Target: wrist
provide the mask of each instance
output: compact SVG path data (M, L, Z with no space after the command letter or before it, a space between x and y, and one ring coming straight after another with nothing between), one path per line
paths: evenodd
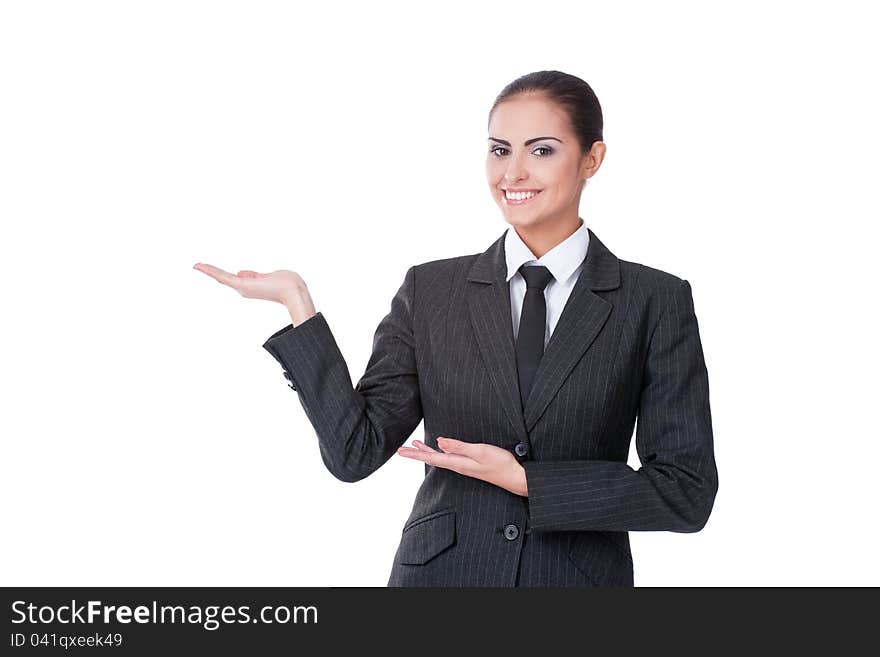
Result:
M527 478L526 471L523 465L519 462L518 480L519 478L518 494L524 497L528 497L528 483Z
M317 314L311 297L307 289L303 287L294 289L283 299L283 303L288 310L294 327L298 326L310 318Z

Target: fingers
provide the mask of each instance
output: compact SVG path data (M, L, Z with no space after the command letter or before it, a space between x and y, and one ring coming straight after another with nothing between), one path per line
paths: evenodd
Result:
M397 450L406 450L407 454L412 453L443 454L438 449L437 451L421 441L416 439L413 442L414 447L402 447Z
M424 462L433 466L445 468L465 476L472 477L503 488L519 495L527 495L527 484L524 470L508 451L499 447L483 443L472 443L440 436L436 439L442 451L435 450L418 439L413 441L414 447L401 447L396 451L399 455Z
M473 466L477 465L472 459L466 456L457 454L448 454L431 448L420 441L414 439L413 443L416 447L409 447L403 446L398 448L397 453L402 456L427 463L434 466L446 468L464 474L468 474L473 470Z
M478 457L478 446L471 443L441 436L437 438L438 444L443 451L449 453L461 454L473 458Z
M254 291L257 279L263 276L257 272L250 270L241 270L237 274L233 274L217 267L204 263L197 263L194 268L210 276L219 282L234 289L243 296L247 297L251 297L255 296Z
M219 282L234 288L236 288L239 281L237 276L224 270L205 263L196 263L193 268L201 271Z

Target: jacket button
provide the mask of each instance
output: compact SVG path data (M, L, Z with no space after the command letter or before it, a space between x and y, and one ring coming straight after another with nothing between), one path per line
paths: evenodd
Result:
M291 380L290 374L285 370L283 371L283 375L287 380Z
M505 526L504 531L505 538L508 540L515 540L519 535L519 531L518 527L514 524L509 524Z
M515 453L519 456L525 456L528 451L528 446L524 443L518 443L515 447Z

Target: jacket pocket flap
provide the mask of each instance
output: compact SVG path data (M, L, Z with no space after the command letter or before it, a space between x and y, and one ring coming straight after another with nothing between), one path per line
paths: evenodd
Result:
M569 558L579 570L597 586L602 587L633 587L633 564L630 556L625 553L612 539L597 531L573 532L569 548Z
M402 532L402 537L397 556L397 561L402 564L423 565L454 543L456 536L455 515L455 509L446 509L431 513L415 520L407 525Z

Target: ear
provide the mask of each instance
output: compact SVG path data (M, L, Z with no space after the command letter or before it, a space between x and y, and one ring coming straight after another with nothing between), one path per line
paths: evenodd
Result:
M605 142L598 141L593 143L590 151L583 156L580 171L580 178L588 178L593 176L598 170L604 158L606 150Z

